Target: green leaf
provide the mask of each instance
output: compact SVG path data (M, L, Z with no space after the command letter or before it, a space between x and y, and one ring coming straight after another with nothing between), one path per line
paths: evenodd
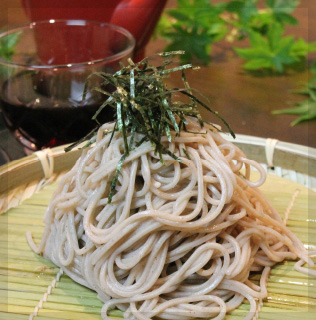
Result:
M192 3L194 7L199 7L197 8L206 7L210 7L210 1L208 0L193 0Z
M19 40L19 38L21 34L21 32L15 32L13 33L1 38L0 45L0 57L10 60L10 59L14 53L15 46L16 46Z
M9 35L5 38L6 44L8 48L9 49L13 49L16 45L18 41L19 35L20 37L21 32L16 32L14 33L13 33Z
M271 113L275 114L281 114L298 115L302 115L309 112L311 106L311 102L308 100L306 100L306 101L299 103L297 107L288 108L286 109L276 110ZM315 105L316 107L316 104Z
M266 26L272 24L275 20L273 16L270 12L263 11L259 11L257 15L254 16L251 22L251 26L250 27L255 30L261 29ZM264 34L263 32L262 34Z
M292 52L292 48L295 42L293 37L292 36L288 36L281 39L278 46L275 48L274 52L275 52L277 57L278 57L282 60L284 64L289 64L294 62L297 61L297 57L296 56L291 54Z
M292 123L291 121L291 126L294 126L304 121L315 120L316 118L316 106L314 106L313 109L309 110L309 112L308 113L303 115L299 117L295 120Z
M15 48L20 39L21 32L15 32L13 33L1 38L0 43L0 58L10 61L12 60L12 57L15 51ZM7 68L3 66L0 66L0 73L6 76L7 78L12 72L12 68Z
M242 25L246 25L251 20L253 16L257 15L258 11L256 4L259 0L233 0L235 1L231 1L227 4L226 9L230 12L238 13L237 14L240 19Z
M268 47L268 40L262 35L258 32L252 31L250 31L249 35L249 39L251 46L259 48L264 48Z
M236 1L231 1L227 3L226 9L228 12L232 12L239 13L242 9L244 5L244 3L243 2L239 0L234 0Z
M294 11L299 3L299 1L295 0L266 0L267 7L269 7L271 11L275 21L276 21L282 24L287 24L294 25L298 24L298 21L290 14L294 12Z
M166 28L160 33L169 43L166 50L185 50L186 54L182 56L182 62L188 62L194 59L198 59L207 64L210 60L211 44L222 39L232 29L227 38L229 42L249 36L250 50L235 50L244 59L249 60L245 68L249 70L258 67L258 69L269 69L275 72L283 72L284 67L304 60L308 52L316 51L316 44L308 44L301 39L296 43L294 37L284 37L284 24L297 24L297 20L291 15L298 4L298 0L265 0L266 8L261 9L264 1L254 0L233 0L225 2L218 2L215 6L208 0L177 0L178 8L167 10L171 24L162 23Z
M266 36L254 31L249 32L251 48L235 49L235 50L239 56L246 60L250 60L243 66L247 70L252 70L269 69L276 72L281 73L284 71L285 66L294 64L303 58L306 57L309 46L303 39L299 39L299 41L295 41L293 36L287 36L283 37L284 28L280 22L273 22L269 27Z
M277 14L277 19L278 21L283 23L284 24L294 25L298 25L299 23L297 19L289 14L285 13L281 13L283 12Z
M209 61L209 55L210 49L211 37L204 32L199 34L195 33L194 35L186 30L182 30L175 34L174 35L173 40L166 48L167 51L171 51L184 50L185 54L181 56L181 62L185 63L189 62L195 57L202 61L203 63L207 64Z
M297 6L298 6L299 2L298 0L266 0L266 3L268 7L272 9L274 13L285 13L289 14L293 12Z
M282 35L284 32L284 27L279 23L273 23L269 29L267 33L267 37L270 47L272 51L276 49L279 45L282 37Z
M304 121L315 120L316 118L316 87L315 80L313 79L307 83L303 89L297 92L298 94L302 95L307 96L307 99L301 102L295 103L295 107L278 110L275 110L271 113L278 115L284 114L293 115L299 115L299 117L291 123L291 126L294 126ZM311 67L313 68L316 63Z
M310 98L311 100L316 102L316 89L315 88L311 88L309 91Z
M171 9L173 10L168 10L168 14L172 17L180 21L186 21L191 18L185 13L187 12L184 12L184 10L181 11L177 9Z
M225 4L212 5L209 0L195 0L191 1L187 0L177 0L178 8L169 10L166 11L168 16L172 18L171 25L168 26L166 22L159 23L157 29L161 36L169 42L165 49L166 51L177 50L181 50L185 51L185 54L181 56L181 62L189 62L196 58L205 64L209 64L210 58L211 44L222 39L227 32L227 28L220 15L225 8Z
M270 56L270 50L269 52L268 47L266 48L261 48L254 47L250 48L234 48L234 49L239 56L247 60L255 59L259 59L263 58L264 59L268 59Z
M244 68L247 70L258 70L268 68L272 68L273 66L273 65L269 60L265 59L254 59L244 64Z
M316 42L307 43L303 38L299 38L293 45L291 51L291 53L293 56L306 57L307 54L311 52L315 52L316 50Z
M293 44L292 49L291 51L292 55L299 56L306 56L306 55L308 52L308 43L302 38L301 38Z
M162 15L159 20L155 29L153 33L153 39L156 40L159 36L167 40L167 36L166 35L170 30L172 27L172 23L170 19L165 15Z
M300 106L281 110L277 110L273 113L278 114L299 115L300 115L298 118L291 123L291 126L294 126L304 121L312 120L316 120L316 102L314 101L307 100L298 104Z
M286 37L281 40L278 47L273 49L273 54L272 61L276 69L279 73L283 72L284 68L284 65L288 65L293 63L297 61L296 57L290 55L291 49L292 45L293 47L294 39L291 37Z
M178 7L190 7L192 3L191 0L177 0Z

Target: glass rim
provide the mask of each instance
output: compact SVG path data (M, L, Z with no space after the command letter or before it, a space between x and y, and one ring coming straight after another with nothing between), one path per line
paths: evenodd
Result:
M63 23L72 22L74 26L76 22L78 26L83 26L88 23L98 25L102 27L109 27L123 35L128 39L128 46L123 50L110 56L99 59L92 60L78 63L58 64L54 65L44 65L30 64L16 63L9 60L4 59L0 57L0 65L4 65L14 67L19 67L25 69L31 70L44 69L52 69L73 68L89 66L93 66L102 63L106 62L110 62L121 58L127 55L132 52L135 47L135 38L129 31L124 28L114 24L103 22L96 21L92 20L78 19L50 19L47 20L32 22L24 24L10 28L3 32L0 32L0 39L5 36L7 36L15 32L18 32L27 29L33 29L35 25L46 24Z

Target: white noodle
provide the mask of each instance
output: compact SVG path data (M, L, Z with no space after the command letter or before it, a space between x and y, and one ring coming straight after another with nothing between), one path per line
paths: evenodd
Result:
M293 233L289 231L273 208L256 187L265 181L265 172L259 164L246 158L238 148L226 141L210 127L200 129L194 120L190 119L188 129L194 131L200 130L201 134L184 132L171 143L164 136L162 143L181 159L181 163L163 154L164 164L161 163L151 144L147 142L133 150L124 162L111 204L108 203L110 184L124 150L124 142L120 133L116 132L109 147L110 135L103 135L103 131L111 131L114 124L104 124L98 133L96 144L82 155L72 170L64 177L45 214L46 226L42 241L37 248L28 234L28 239L34 251L42 253L60 267L74 280L98 292L98 296L105 303L102 312L103 319L111 319L107 311L114 307L122 310L126 319L146 320L155 317L169 320L200 318L224 319L226 313L238 307L245 297L250 302L250 311L245 319L251 319L257 311L256 300L267 297L266 284L270 268L277 262L287 259L300 259L295 268L306 271L301 267L304 261L311 262L302 244ZM249 280L249 273L254 270L264 270L259 287ZM258 182L250 182L250 167L254 167L261 173ZM242 167L246 168L244 177L239 171ZM136 136L136 141L140 141L142 137Z

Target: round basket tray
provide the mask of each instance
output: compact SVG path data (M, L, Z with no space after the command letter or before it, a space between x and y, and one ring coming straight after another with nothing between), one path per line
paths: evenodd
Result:
M55 182L63 173L71 168L82 152L76 149L65 154L63 146L50 150L45 150L0 167L0 225L2 229L0 234L0 253L2 257L0 265L0 319L29 319L46 320L69 319L101 319L100 312L102 304L97 298L95 293L77 284L65 275L61 275L59 268L32 252L27 243L25 232L31 231L36 242L40 240L43 229L42 216L56 186ZM262 163L269 174L267 184L263 186L262 190L283 217L289 214L288 225L291 230L296 233L307 247L316 249L316 194L312 189L316 189L316 149L306 147L274 140L238 135L234 142L246 153L247 157ZM297 272L293 269L294 262L287 261L274 267L270 275L268 285L269 297L258 307L257 318L264 319L286 318L290 319L314 319L316 314L316 279ZM239 309L226 316L226 319L242 319L249 306L245 303Z

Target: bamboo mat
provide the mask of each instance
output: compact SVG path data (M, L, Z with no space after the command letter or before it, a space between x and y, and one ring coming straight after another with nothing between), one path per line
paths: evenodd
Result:
M9 210L0 216L0 320L9 320L32 319L41 320L74 319L101 320L100 311L103 304L96 298L96 293L74 282L66 275L60 275L60 269L50 262L32 252L27 243L25 233L31 230L34 240L39 243L43 229L42 216L56 186L56 182L46 187L18 206ZM262 306L258 308L257 319L276 319L299 320L316 318L316 278L294 271L294 262L288 261L275 266L271 271L268 283L268 298L264 300ZM289 210L289 218L287 224L311 250L316 250L316 193L297 183L278 177L269 175L267 181L261 189L283 217L286 211ZM226 317L227 320L242 319L249 308L246 302ZM119 311L113 311L112 316L121 316ZM252 280L257 281L260 275L254 275ZM34 310L39 312L34 315Z

